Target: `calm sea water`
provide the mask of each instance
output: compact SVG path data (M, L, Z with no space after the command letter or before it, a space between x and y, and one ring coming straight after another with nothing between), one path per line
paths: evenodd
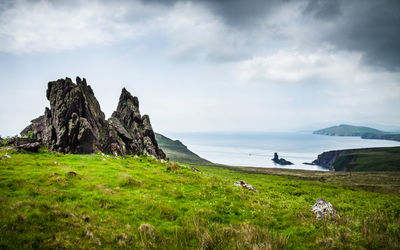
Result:
M316 159L319 154L325 151L343 149L378 147L400 146L400 142L383 140L372 140L362 139L358 137L342 137L334 136L314 135L310 133L179 133L167 134L167 136L173 139L178 139L184 143L189 149L202 157L216 163L238 166L251 166L256 167L304 169L309 170L327 170L316 166L304 165L303 162L311 162ZM271 160L275 152L279 153L279 157L291 161L295 165L287 166L282 166L274 164Z

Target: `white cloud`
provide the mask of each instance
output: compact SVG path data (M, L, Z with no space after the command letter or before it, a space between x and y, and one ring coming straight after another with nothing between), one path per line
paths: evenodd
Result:
M68 5L60 5L56 3L48 1L16 1L12 7L7 9L0 14L0 50L3 51L20 53L21 52L59 51L82 47L95 44L106 44L115 41L134 37L143 33L144 29L134 23L129 23L126 19L128 12L131 15L139 14L145 10L145 7L139 3L133 2L129 6L125 6L116 4L106 4L94 1L78 1L74 4Z
M225 25L221 19L204 6L198 3L188 2L177 2L167 14L158 18L158 23L160 31L166 35L171 45L169 56L179 59L191 59L196 58L222 60L230 60L242 55L241 47L242 49L246 39L238 32Z
M359 63L362 56L358 53L334 53L322 50L315 52L291 50L280 50L272 54L263 56L257 56L247 60L238 63L234 70L235 73L240 80L246 82L276 83L287 82L298 82L313 78L324 79L325 82L344 81L343 77L357 81L359 68Z
M76 4L59 4L45 0L36 2L22 0L17 2L9 8L0 13L0 51L17 53L59 51L87 47L93 45L102 45L124 40L142 37L149 40L153 36L166 38L165 42L166 54L175 59L192 59L196 58L218 60L231 60L243 55L247 40L245 36L225 25L221 19L210 11L206 6L200 3L186 2L178 2L171 7L156 3L150 4L144 4L139 1L119 2L115 3L111 2L77 0Z
M400 105L400 73L384 71L361 64L361 53L355 53L320 50L316 52L291 50L280 50L273 54L255 57L238 63L233 67L232 72L243 85L256 89L264 88L269 92L273 92L285 102L276 105L276 109L286 115L298 118L294 120L328 120L334 123L339 120L354 121L373 121L383 123L390 121L399 121L400 117L398 112L394 112L395 107ZM279 94L276 90L277 88L283 89Z

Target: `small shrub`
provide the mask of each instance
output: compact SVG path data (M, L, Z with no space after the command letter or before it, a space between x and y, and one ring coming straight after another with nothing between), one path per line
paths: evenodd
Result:
M121 186L128 187L139 187L143 185L143 181L134 179L132 176L128 175L122 177L122 181Z
M144 223L139 226L139 232L142 245L142 249L156 249L161 248L162 250L162 247L160 246L162 242L155 228L155 227L150 224Z
M168 163L167 166L167 171L175 171L181 168L180 167L176 162L171 162L173 163Z
M28 138L32 139L36 139L36 135L35 135L34 131L28 131L27 135L28 137Z
M103 209L110 209L114 207L115 207L115 202L111 200L105 199L101 199L99 202L99 207Z

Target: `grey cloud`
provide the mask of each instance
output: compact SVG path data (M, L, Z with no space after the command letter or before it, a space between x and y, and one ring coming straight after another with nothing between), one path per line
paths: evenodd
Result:
M291 43L290 39L296 39L283 36L279 33L280 25L293 26L297 25L300 31L307 26L314 30L314 34L307 37L302 41L303 45L317 48L324 43L332 44L336 50L357 51L363 53L362 62L368 65L378 66L391 71L400 71L400 0L351 0L273 0L269 1L261 0L192 0L191 2L201 5L206 8L224 23L227 27L227 32L238 32L237 40L240 45L235 51L241 51L240 55L233 53L217 53L225 47L218 47L222 42L211 51L207 58L225 61L238 60L245 57L250 57L258 53L257 48L266 51L271 47L268 41L277 40L287 40L284 42ZM138 0L141 4L152 8L143 8L135 11L135 1L117 0L111 3L104 0L92 1L113 7L121 4L127 12L117 21L128 25L160 16L179 2L187 2L182 0ZM286 17L289 22L282 24L270 19L273 14L284 7L291 8L299 8L294 11L310 21L302 26L297 24L295 19L290 16ZM68 7L73 11L75 6L86 2L81 0L64 1L58 0L48 1L60 8ZM4 0L0 2L0 13L14 5L16 1ZM269 30L256 24L260 21L268 20ZM31 3L37 1L17 1L17 3L24 2ZM249 39L253 34L257 37Z
M345 0L307 0L303 1L297 0L274 1L254 0L222 0L218 1L208 0L193 0L192 2L203 4L211 11L222 19L224 23L234 29L245 30L257 30L257 21L266 19L277 10L289 3L299 3L300 8L297 10L299 14L312 19L312 22L308 23L312 28L315 27L316 36L310 36L304 41L304 45L311 44L321 46L323 42L333 45L336 50L356 51L363 53L362 62L367 65L378 66L387 70L394 71L400 71L400 1L396 0L355 0L351 1ZM170 6L182 0L142 0L143 2L151 4L161 4L165 6ZM327 26L320 25L321 23L329 24ZM287 25L296 25L288 23Z
M304 10L305 15L306 14L310 14L317 18L324 20L331 20L336 18L340 16L342 13L340 4L338 0L310 0L306 6Z
M276 8L287 2L291 0L272 0L268 1L262 0L194 0L190 2L202 4L210 8L209 9L217 15L220 16L227 25L235 26L241 28L254 24L254 22L265 16ZM165 5L169 6L174 4L178 2L185 2L182 0L140 0L144 3Z
M332 1L311 0L304 10L304 15L312 15L316 22L315 24L318 28L318 20L322 19L331 21L330 28L323 27L324 30L318 30L321 34L321 42L327 42L342 50L357 51L363 53L362 61L366 64L374 66L378 66L393 71L400 71L400 1L396 0L384 0L380 1L370 0L348 1ZM330 18L339 16L340 14L340 18Z

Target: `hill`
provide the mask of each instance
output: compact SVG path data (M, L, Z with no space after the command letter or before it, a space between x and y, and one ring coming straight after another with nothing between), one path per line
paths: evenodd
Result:
M315 178L320 172L302 171L261 172L242 172L242 168L225 168L213 166L196 166L201 172L194 171L189 167L163 162L143 156L110 156L98 154L86 155L67 155L42 151L38 153L20 153L0 147L0 200L0 249L56 248L85 249L92 248L171 249L292 249L300 247L306 249L328 248L347 249L398 249L400 245L400 209L399 183L400 175L397 171L389 175L369 173L340 174L329 172ZM332 203L340 216L318 221L310 209L318 198L323 198ZM244 180L259 191L255 192L232 185L237 180ZM378 191L368 189L374 184L385 186Z
M210 165L214 163L202 158L188 149L183 143L178 140L172 140L169 138L160 134L156 133L155 132L155 136L159 146L164 152L171 161L190 164Z
M343 125L334 126L327 128L319 130L314 131L313 134L317 134L335 136L360 136L365 133L378 134L384 134L385 132L375 129L367 127L356 126L341 124Z

